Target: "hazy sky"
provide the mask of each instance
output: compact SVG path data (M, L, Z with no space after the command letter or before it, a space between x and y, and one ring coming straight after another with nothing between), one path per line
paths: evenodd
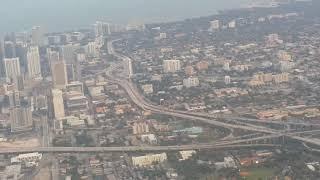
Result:
M250 0L2 0L0 8L0 33L11 31L20 31L29 28L34 25L40 25L51 31L55 31L83 27L93 24L95 20L104 20L116 23L126 23L132 21L142 21L146 22L155 21L161 21L174 20L213 14L218 10L241 7Z

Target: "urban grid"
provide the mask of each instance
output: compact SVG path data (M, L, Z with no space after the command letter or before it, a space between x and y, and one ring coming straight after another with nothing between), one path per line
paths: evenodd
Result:
M226 10L210 16L187 19L183 21L143 24L139 23L119 25L97 20L91 28L60 32L46 32L42 26L36 26L25 32L7 33L0 42L0 180L198 180L235 180L239 179L260 180L320 180L320 0L274 0L239 9Z

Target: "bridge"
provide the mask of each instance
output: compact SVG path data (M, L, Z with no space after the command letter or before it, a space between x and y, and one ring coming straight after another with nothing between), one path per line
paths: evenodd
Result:
M278 138L282 137L281 133L276 135L265 135L254 137L240 139L224 140L219 141L215 143L204 143L184 145L166 146L133 146L111 147L43 147L5 148L0 148L0 154L7 154L28 153L32 152L51 153L97 153L120 152L145 152L168 151L194 150L219 149L245 148L278 148L282 145L269 143L267 140L270 139Z
M289 133L282 134L280 131L268 128L264 126L248 125L249 124L243 125L234 123L232 124L225 122L214 120L216 118L212 118L212 116L206 114L175 110L159 106L154 105L150 103L141 95L137 89L130 80L116 78L111 75L110 70L106 75L112 82L116 83L124 89L125 89L127 93L135 104L144 110L148 110L155 113L160 114L168 115L181 118L183 119L195 121L215 126L222 127L230 129L241 129L241 130L257 132L261 133L272 134L278 136L284 136L300 141L318 146L320 146L320 139L300 137L294 134L287 134ZM116 52L113 48L113 41L108 42L108 43L108 51L113 55L119 59L125 60L130 58ZM254 122L254 120L242 119L239 120L245 121ZM235 119L232 120L235 121Z
M168 146L135 146L113 147L41 147L19 148L0 148L0 154L4 154L27 153L31 152L52 153L91 153L124 152L145 152L168 151L193 150L242 148L278 148L282 145L268 144L268 139L280 138L285 136L302 142L320 146L320 139L300 137L303 134L312 134L320 131L320 130L316 130L297 132L284 132L266 127L245 123L241 123L231 118L232 123L215 120L215 118L207 114L202 113L198 113L176 110L154 105L154 104L148 102L139 92L132 82L124 78L116 78L111 75L113 71L120 68L124 64L120 63L118 64L112 64L108 69L83 78L89 78L98 75L105 75L108 77L109 81L117 84L125 90L133 102L142 109L150 111L159 114L169 115L187 120L194 121L219 127L230 129L240 129L242 130L256 132L257 137L251 136L250 135L237 138L238 137L228 140L222 140L215 143L199 144ZM108 42L108 51L116 57L120 59L127 59L128 57L119 54L113 50L112 42ZM241 119L240 121L254 122L256 120Z
M202 144L197 145L193 145L171 146L136 146L114 147L45 147L23 148L10 148L0 149L0 154L17 154L37 152L42 153L102 153L123 152L158 152L171 151L194 150L218 149L229 149L252 148L277 148L281 147L280 145L270 144L254 144L232 145L222 145Z

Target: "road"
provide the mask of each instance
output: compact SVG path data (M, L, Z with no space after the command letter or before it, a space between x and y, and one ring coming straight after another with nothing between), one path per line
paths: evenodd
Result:
M191 120L215 126L234 129L241 129L243 130L257 132L271 134L280 135L281 133L280 131L271 129L264 126L253 126L232 124L219 121L213 119L209 117L205 118L203 113L198 113L174 110L168 108L157 106L147 102L130 80L116 78L110 74L110 70L106 74L108 78L119 85L126 90L127 93L130 97L133 102L141 108L145 110L148 110L155 113L179 117L184 119ZM318 139L307 138L294 135L290 134L283 134L286 136L293 139L315 145L320 146L320 140ZM108 42L108 52L123 61L125 61L130 58L116 52L113 47L113 42L118 41L118 40ZM123 68L126 69L128 68Z
M48 120L47 116L43 116L41 117L42 129L42 146L46 147L50 147L51 145L51 133Z
M168 115L178 117L185 119L189 119L200 122L220 127L236 129L241 129L245 130L252 131L267 133L271 134L278 133L277 131L265 127L253 126L246 126L226 123L218 121L211 119L200 117L198 116L203 116L203 114L194 113L190 112L175 110L159 106L157 106L147 102L144 97L140 94L135 86L128 80L116 78L112 75L110 69L106 74L108 78L119 85L126 90L132 101L142 109L154 112L160 114ZM116 40L108 42L108 52L115 56L116 57L124 61L128 59L130 57L127 57L116 52L113 48L113 42L118 41Z
M298 135L305 133L311 134L320 130L297 132L283 132L262 126L253 125L244 123L239 125L235 122L230 123L218 121L212 118L206 117L202 114L190 112L169 109L164 107L154 105L148 102L139 92L130 80L113 76L111 72L124 65L121 63L111 65L106 71L94 74L105 74L109 79L109 81L116 83L126 90L132 101L141 108L155 113L168 115L177 117L188 120L195 121L215 126L231 129L239 129L261 133L260 137L234 139L227 141L222 141L211 144L196 144L177 146L136 146L114 147L50 147L50 144L44 144L44 147L24 148L10 148L0 149L0 154L25 153L31 152L52 153L70 153L113 152L138 152L143 151L147 152L156 151L173 151L199 149L214 149L235 148L270 147L279 147L279 145L269 144L250 144L268 139L277 138L284 136L307 143L320 146L320 140L316 139L301 137ZM43 120L45 139L42 141L50 141L50 132L47 121ZM120 59L129 58L115 52L110 46L107 50ZM112 46L112 42L107 44ZM120 77L126 77L125 75Z
M232 143L222 143L227 145L202 144L185 145L179 146L137 146L115 147L46 147L24 148L6 148L0 150L0 154L16 154L36 152L43 153L101 153L122 152L147 152L176 151L189 150L219 149L242 148L266 147L273 148L278 148L282 146L274 144L241 144L235 145ZM265 139L263 136L261 139ZM246 140L242 142L247 142Z

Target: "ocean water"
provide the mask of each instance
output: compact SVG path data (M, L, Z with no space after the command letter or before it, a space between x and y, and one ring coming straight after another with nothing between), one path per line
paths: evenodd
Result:
M7 32L16 32L30 29L33 25L39 25L44 27L49 31L57 31L68 30L76 28L87 27L92 24L97 20L101 20L119 24L124 24L132 22L143 22L145 23L152 22L181 20L187 18L203 16L215 14L219 10L238 8L246 6L249 0L3 0L0 4L0 34Z

